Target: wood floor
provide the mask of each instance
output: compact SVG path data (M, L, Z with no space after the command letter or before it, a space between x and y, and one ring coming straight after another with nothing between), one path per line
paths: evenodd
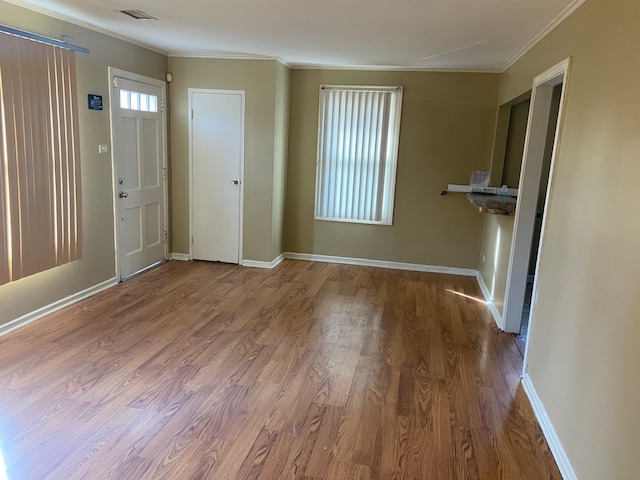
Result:
M560 475L519 382L522 358L511 335L499 333L485 306L474 278L287 260L272 271L209 263L170 262L0 339L0 445L9 480L60 479L320 479L561 479Z

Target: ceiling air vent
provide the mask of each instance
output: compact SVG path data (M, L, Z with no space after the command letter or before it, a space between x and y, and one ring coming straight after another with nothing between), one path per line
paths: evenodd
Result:
M134 18L134 19L139 20L158 20L158 19L142 11L138 10L120 10L120 12Z

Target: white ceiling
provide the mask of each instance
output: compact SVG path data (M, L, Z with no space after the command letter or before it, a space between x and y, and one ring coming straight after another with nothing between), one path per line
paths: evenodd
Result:
M268 0L10 0L8 1L126 39L169 55L250 58L263 57L276 58L291 66L303 66L500 71L580 5L583 0ZM125 9L141 10L159 20L136 20L118 12Z

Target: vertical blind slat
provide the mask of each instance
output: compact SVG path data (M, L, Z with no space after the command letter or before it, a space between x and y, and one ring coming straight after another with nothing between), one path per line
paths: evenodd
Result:
M329 147L328 142L319 142L318 146L318 150L316 182L316 190L317 204L325 204L328 196L329 180L321 181L321 179L326 179L330 178L331 173L329 168L327 151ZM330 105L326 98L328 94L327 90L322 89L320 93L319 134L320 137L327 138L330 143L331 139L328 133L332 120L332 105ZM325 159L324 163L321 159Z
M7 231L6 220L8 217L8 207L7 202L8 190L8 186L6 182L7 172L7 161L5 147L7 141L6 134L6 118L4 106L5 91L3 83L2 71L0 69L0 285L9 282L10 278L8 244L7 239L8 232ZM0 47L4 47L4 43L0 43Z
M48 131L47 135L49 139L48 143L49 159L48 165L49 175L49 189L51 201L49 203L49 210L51 217L50 228L51 226L51 237L54 248L52 249L55 262L59 261L61 245L59 239L59 219L58 210L59 202L57 185L58 181L57 165L59 161L59 149L55 133L58 128L58 114L57 107L58 103L57 94L56 69L54 52L50 52L48 57L47 74L47 82L48 96L47 100L48 126Z
M13 70L12 83L14 95L12 104L13 110L14 156L10 159L13 169L13 174L10 178L9 183L11 198L11 215L10 219L12 239L12 269L14 277L20 278L24 276L22 259L24 251L24 247L22 243L24 210L28 209L28 205L23 206L27 175L24 166L24 159L26 152L24 133L24 119L22 97L21 70L19 61L21 56L19 45L15 45L16 54L14 58L17 64Z
M357 140L354 147L354 159L355 163L353 185L353 194L352 211L351 216L359 217L361 215L360 206L361 201L360 196L361 195L360 191L363 162L363 158L364 129L364 123L366 119L366 112L367 100L366 95L362 97L358 105L358 123L357 127L358 131L363 132L363 134L358 136Z
M3 176L5 180L3 196L5 212L2 219L4 235L1 240L7 257L6 264L7 271L1 277L10 282L14 275L13 254L13 230L14 216L11 215L12 207L13 190L17 187L16 164L15 160L16 156L15 108L13 99L16 94L14 90L14 77L16 73L15 69L0 69L0 77L2 81L2 92L3 132L5 140L2 151ZM15 63L14 57L18 56L17 45L0 35L0 49L3 53L3 59L8 64Z
M329 159L329 168L330 180L327 186L328 190L326 200L331 211L334 207L336 199L333 190L333 186L337 183L338 179L337 157L336 152L339 147L339 139L337 133L340 127L338 125L340 118L339 110L341 105L331 102L331 127L328 131L330 142L326 154ZM328 93L329 95L333 96L332 94Z
M372 158L374 154L373 147L375 140L375 136L373 133L374 123L371 114L373 102L373 95L369 95L369 101L366 107L366 114L367 120L364 131L363 140L365 147L363 154L363 176L362 195L361 204L362 202L361 212L359 218L366 220L371 220L370 209L371 202L370 197L370 186Z
M61 193L61 209L62 215L61 230L62 234L61 239L63 248L62 253L63 259L68 258L68 244L70 240L70 227L72 214L69 196L70 190L70 170L69 166L70 156L70 140L69 136L70 130L70 118L68 110L66 107L70 100L67 89L66 83L68 80L66 73L61 51L56 54L56 64L58 72L59 87L58 91L61 92L59 105L61 105L61 129L60 133L61 139L61 172L62 184L60 189Z
M347 93L340 93L341 100L339 106L339 118L338 129L336 133L338 140L338 148L336 152L336 191L334 209L333 214L339 216L342 207L343 201L344 166L344 162L346 154L345 150L347 139L348 126L347 125L347 98L346 100Z
M379 166L376 170L375 186L376 191L380 191L384 184L387 156L386 154L387 150L386 146L387 142L387 135L380 135L380 139L377 145L378 149L378 153L377 158L380 158ZM389 114L387 97L383 97L381 100L381 106L378 113L381 128L388 130L388 112ZM380 195L376 195L376 200L374 213L376 216L381 214L383 201Z
M382 207L383 211L390 211L393 207L392 200L395 193L395 183L391 175L395 175L395 165L391 168L386 168L385 173L384 184L390 186L390 194L384 197ZM388 99L389 104L388 121L387 120L389 132L397 132L390 137L393 138L399 135L399 112L396 111L399 106L390 99ZM388 141L386 147L387 152L385 156L389 163L393 157L393 151L398 149L398 145Z
M379 95L375 95L375 101L372 105L372 114L373 124L372 135L373 139L372 146L372 154L370 167L371 177L369 184L369 201L368 218L376 218L378 192L376 191L379 168L382 160L380 157L380 137L382 133L383 126L381 125L380 118L381 108Z
M340 147L337 153L338 154L337 161L338 165L337 175L338 179L336 183L337 188L336 203L336 210L333 214L341 218L344 199L345 166L344 164L347 159L348 152L347 148L349 131L348 122L349 113L348 110L351 98L350 92L344 92L342 95L340 120L340 129L338 133Z
M73 213L70 218L71 234L68 244L68 261L70 261L81 258L81 245L80 236L81 226L80 203L81 194L80 163L78 116L74 101L69 100L66 105L70 119L70 156L69 160L70 166L70 177L69 182L70 188L68 194L71 207L70 210ZM70 99L77 99L77 86L75 80L75 55L72 51L62 49L61 51L65 59L65 63L68 81L66 83L68 91L67 97Z
M357 92L354 92L352 101L350 104L350 114L348 130L349 135L348 146L348 152L345 158L345 178L344 187L345 193L343 211L343 216L348 219L351 215L353 198L353 190L352 185L355 172L355 153L354 149L357 138L357 112L359 100L359 96Z

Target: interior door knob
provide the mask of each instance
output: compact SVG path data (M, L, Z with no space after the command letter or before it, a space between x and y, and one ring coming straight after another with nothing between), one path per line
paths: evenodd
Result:
M235 179L234 179L230 182L234 185L238 185L240 183L239 180Z
M126 198L128 197L128 193L123 191L119 192L119 197L122 198Z

